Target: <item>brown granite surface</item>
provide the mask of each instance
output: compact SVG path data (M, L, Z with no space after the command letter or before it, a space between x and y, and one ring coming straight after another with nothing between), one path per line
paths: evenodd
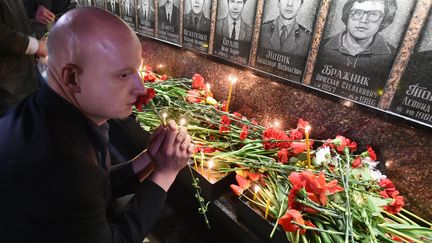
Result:
M237 75L238 81L234 89L230 111L238 111L250 118L255 117L262 124L271 124L277 119L285 129L295 126L298 118L307 119L313 127L312 138L323 139L330 138L339 134L350 138L358 142L362 151L367 143L372 145L377 152L378 158L382 161L380 169L392 180L405 198L407 208L429 220L432 220L432 129L403 120L395 116L340 99L298 84L286 82L254 73L250 69L239 67L233 64L223 62L210 56L194 53L150 39L143 39L143 51L145 63L155 67L163 63L162 72L178 77L190 77L195 73L200 73L212 86L212 90L218 100L226 99L228 92L228 75L232 74Z

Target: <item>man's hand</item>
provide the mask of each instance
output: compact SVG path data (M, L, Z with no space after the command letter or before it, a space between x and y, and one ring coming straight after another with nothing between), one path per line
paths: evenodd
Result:
M171 185L178 173L187 163L192 156L193 148L190 137L187 133L187 131L185 127L178 128L177 124L173 121L169 121L166 127L160 128L163 131L155 131L155 135L151 137L150 145L147 151L155 163L156 161L156 166L155 170L151 176L150 179L167 191Z
M40 23L46 25L55 21L55 17L54 13L53 13L42 5L39 5L37 11L36 10L35 20Z
M48 54L46 46L47 40L46 38L41 38L43 39L38 40L38 49L36 53L34 54L38 57L46 57Z

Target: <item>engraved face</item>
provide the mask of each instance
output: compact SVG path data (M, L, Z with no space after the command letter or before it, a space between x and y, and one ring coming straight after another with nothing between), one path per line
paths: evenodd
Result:
M279 0L279 7L280 15L283 19L290 20L296 17L299 11L302 4L302 0Z
M205 0L191 0L191 8L193 13L196 14L200 14L202 12Z
M350 35L356 39L361 40L366 39L373 38L375 34L379 31L385 12L385 7L383 1L369 0L371 1L360 2L362 3L356 2L354 3L350 11L347 25L347 29Z
M234 20L235 20L239 19L241 15L243 10L244 4L243 0L228 0L228 8L230 17Z

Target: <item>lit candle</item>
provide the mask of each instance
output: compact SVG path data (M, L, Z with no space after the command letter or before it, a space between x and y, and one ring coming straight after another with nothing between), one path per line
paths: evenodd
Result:
M265 219L267 219L269 211L270 202L270 198L269 197L266 201L265 215Z
M214 161L210 160L208 162L208 181L210 181L211 175L211 170L213 166L213 162Z
M256 184L254 188L253 201L255 201L257 196L257 192L259 191L260 187L257 185Z
M201 173L203 176L203 171L204 159L204 155L203 150L200 151L201 157L201 162L200 160L201 169Z
M307 160L308 168L311 168L310 150L309 133L311 129L311 128L309 125L305 127L306 146L307 152Z
M211 86L209 83L206 83L207 92L210 92Z
M228 97L226 105L226 110L224 111L228 112L229 110L229 106L231 98L233 87L234 85L237 81L237 77L230 76L229 78L230 82Z
M168 115L165 111L162 115L163 119L163 125L166 126L166 119Z

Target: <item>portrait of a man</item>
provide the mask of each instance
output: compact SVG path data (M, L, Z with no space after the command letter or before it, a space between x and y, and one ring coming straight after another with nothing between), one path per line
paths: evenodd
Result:
M145 22L153 23L154 25L154 16L153 5L153 1L151 4L149 0L139 0L138 4L139 12L139 18Z
M340 95L371 106L376 106L381 95L397 53L397 46L390 44L388 41L392 39L393 43L397 44L401 41L395 37L388 36L384 37L381 33L387 28L394 23L395 17L399 9L396 0L347 0L342 7L341 20L345 28L328 38L324 39L321 44L313 76L312 85L332 93ZM404 11L410 12L409 4L404 4ZM406 26L402 26L403 23L397 23L401 26L398 31L402 32ZM395 35L394 31L391 35Z
M286 78L291 81L297 82L301 82L302 75L304 70L312 37L312 30L318 7L318 0L310 0L304 3L304 0L271 0L266 2L260 33L259 41L256 58L254 65L258 69ZM304 26L301 22L308 24L309 29Z
M123 0L122 9L122 14L128 16L134 16L135 14L135 9L133 0Z
M172 31L169 32L178 33L179 29L179 8L175 5L174 4L174 0L166 0L164 5L163 3L163 5L159 7L158 11L159 29L166 30L168 30L164 27L172 27Z
M185 1L190 1L190 5L191 9L189 12L184 15L184 28L189 30L192 31L204 33L209 31L210 27L210 19L205 16L204 11L204 5L206 1L206 0L187 0Z
M224 37L237 41L250 41L252 36L252 27L245 22L242 17L242 13L246 2L246 0L227 0L228 6L228 14L224 18L218 19L216 26L216 33L220 34Z
M166 0L165 2L161 1L158 10L158 21L159 33L158 38L164 40L174 43L179 44L179 25L180 21L179 8L179 0Z
M154 1L148 0L139 0L137 1L138 21L138 32L145 35L154 37L155 20L154 5Z
M107 3L107 10L110 12L114 14L119 15L119 0L108 0Z
M346 29L329 39L324 46L324 52L331 55L333 59L341 60L343 66L355 68L359 66L363 67L375 63L390 63L393 59L396 51L394 47L386 42L379 33L393 22L397 7L396 0L348 0L344 6L342 16L342 22L346 25Z
M260 48L276 51L283 53L292 54L300 56L306 56L309 49L309 45L311 38L311 32L297 22L297 16L304 0L278 0L279 16L276 18L263 24L261 28L260 41Z
M249 56L253 31L252 26L254 25L256 6L256 0L223 0L218 2L218 9L216 25L216 29L214 43L213 54L232 61L242 64L247 64L249 61Z
M136 17L135 6L135 1L133 0L121 0L121 8L122 14L121 12L121 17L134 31L136 28L136 20L135 15Z

